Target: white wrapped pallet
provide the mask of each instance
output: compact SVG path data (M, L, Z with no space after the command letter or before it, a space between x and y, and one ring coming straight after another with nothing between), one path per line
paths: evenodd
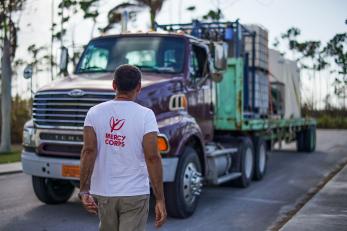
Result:
M255 66L264 70L268 70L268 32L263 26L259 25L251 24L244 25L247 29L256 33L255 40ZM249 54L249 63L251 66L252 62L252 38L250 37L246 37L245 40L245 49Z
M301 103L300 80L300 71L298 67L296 62L285 58L277 51L269 48L269 63L270 81L273 82L278 82L276 81L282 82L285 86L285 109L284 118L301 118Z

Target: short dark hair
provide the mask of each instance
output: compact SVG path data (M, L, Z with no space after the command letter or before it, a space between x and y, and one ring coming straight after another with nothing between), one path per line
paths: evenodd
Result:
M114 74L114 80L117 86L117 90L121 92L128 92L134 90L138 85L141 81L141 71L135 66L127 64L125 64L117 67Z

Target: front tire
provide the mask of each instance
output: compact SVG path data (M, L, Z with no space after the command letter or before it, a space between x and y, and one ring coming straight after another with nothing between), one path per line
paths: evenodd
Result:
M201 165L196 150L189 146L185 148L184 152L180 158L176 173L175 182L165 183L165 192L166 204L168 213L171 217L182 218L187 218L193 214L197 206L202 188Z
M35 194L39 200L47 204L58 204L65 203L70 198L74 191L74 186L69 182L71 181L48 178L33 176L32 177L32 181L33 187Z

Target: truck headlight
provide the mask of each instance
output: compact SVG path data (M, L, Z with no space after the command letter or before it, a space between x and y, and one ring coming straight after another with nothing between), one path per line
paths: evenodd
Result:
M23 145L26 146L35 146L35 128L33 126L29 126L32 125L32 121L28 121L24 126L23 133Z

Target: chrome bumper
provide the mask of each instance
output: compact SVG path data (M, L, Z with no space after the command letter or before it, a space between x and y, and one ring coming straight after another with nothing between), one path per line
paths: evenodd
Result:
M79 178L70 177L66 177L62 175L62 166L65 165L80 166L80 160L74 159L61 158L45 157L39 156L35 153L31 152L22 151L22 164L23 172L27 174L37 176L50 178L63 179L79 180ZM163 182L173 182L175 179L176 170L178 162L178 158L162 158L163 172Z

